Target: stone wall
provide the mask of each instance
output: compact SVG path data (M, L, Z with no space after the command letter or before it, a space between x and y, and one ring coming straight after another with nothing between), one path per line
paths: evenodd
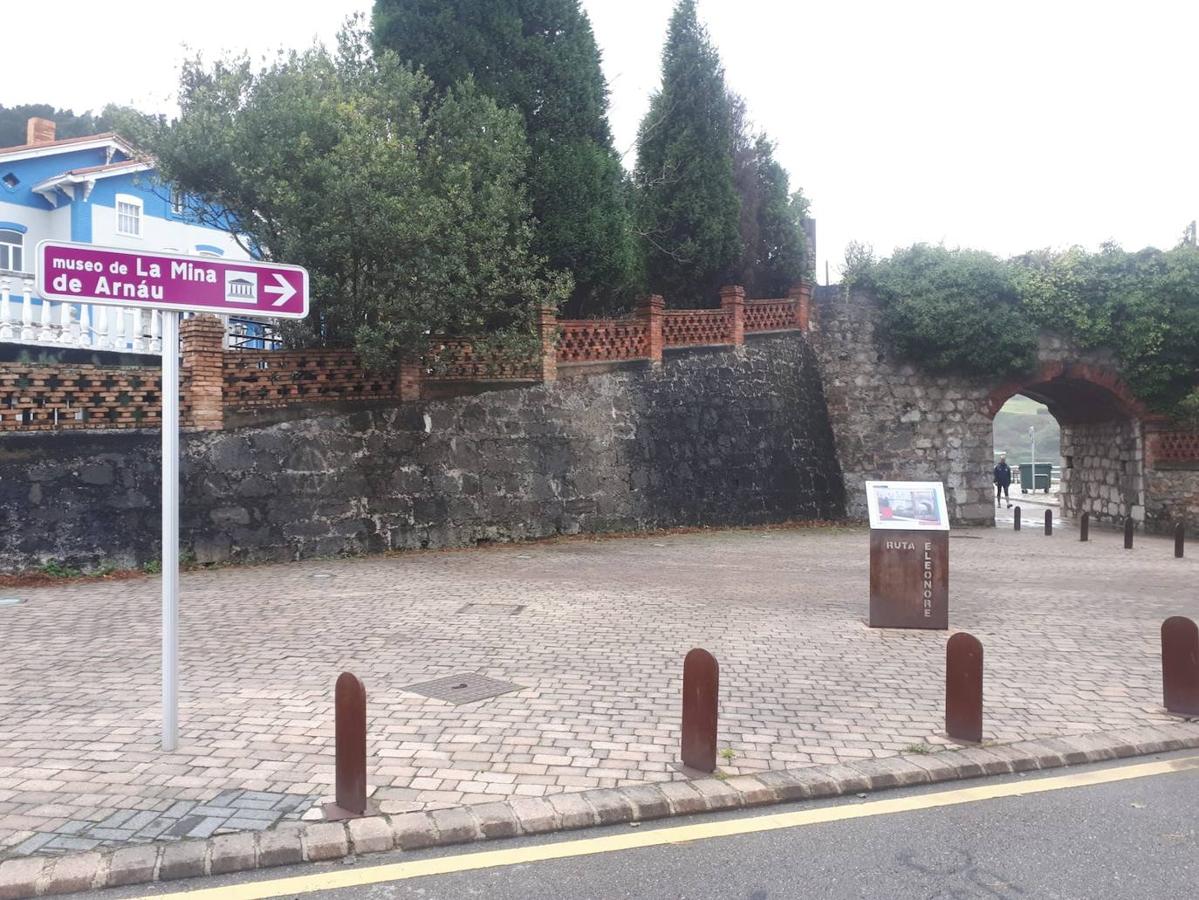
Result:
M1146 527L1150 530L1165 533L1171 532L1177 522L1185 522L1191 541L1199 536L1199 464L1194 464L1189 468L1151 468L1146 473Z
M184 440L182 542L199 561L271 560L420 547L449 547L570 533L706 524L719 525L837 517L845 513L841 481L815 358L802 333L755 336L737 350L667 352L664 365L433 402L415 403L188 435ZM158 525L158 435L152 431L124 434L12 435L0 451L1 568L25 568L52 560L80 566L140 564L155 557Z
M814 297L816 318L811 337L821 362L829 411L844 479L849 513L865 517L865 480L942 480L953 521L959 524L993 524L994 518L992 417L1009 397L1020 392L1046 403L1062 426L1064 454L1073 454L1075 464L1065 474L1063 503L1069 516L1088 509L1096 519L1145 518L1142 425L1134 402L1114 374L1114 361L1108 352L1082 351L1053 334L1040 336L1036 371L1014 381L928 374L911 364L895 358L879 328L881 310L870 296L833 287L818 288Z
M859 293L847 294L838 286L816 288L815 299L816 318L811 336L821 362L828 407L844 479L847 507L851 515L866 518L864 482L870 480L943 481L952 519L957 523L986 524L993 522L991 415L986 404L990 384L961 378L929 375L893 357L877 334L879 310L870 297Z
M1138 420L1124 418L1095 423L1064 425L1061 430L1062 479L1060 489L1062 515L1074 518L1085 511L1090 513L1092 521L1121 524L1129 515L1139 522L1145 520L1144 495L1144 454L1140 424Z

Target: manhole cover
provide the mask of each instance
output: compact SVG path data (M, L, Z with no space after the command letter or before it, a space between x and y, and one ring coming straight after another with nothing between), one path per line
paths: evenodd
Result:
M478 674L470 673L450 676L405 687L401 689L435 699L442 700L458 705L465 704L523 689L520 685L489 678Z
M525 608L524 605L491 603L475 603L471 602L464 605L457 613L462 614L507 615L515 615L519 613Z

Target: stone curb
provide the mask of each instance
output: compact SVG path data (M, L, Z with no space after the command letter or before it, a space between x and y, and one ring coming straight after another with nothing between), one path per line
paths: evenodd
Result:
M373 816L349 821L289 825L261 833L243 832L201 840L145 845L56 857L22 857L0 862L0 900L8 900L251 870L310 861L322 861L395 850L405 851L529 834L536 834L804 800L824 799L855 793L1070 766L1199 747L1199 721L1179 722L1156 726L868 760L841 765L764 772L721 779L714 777L553 795L547 798L525 798L425 812Z

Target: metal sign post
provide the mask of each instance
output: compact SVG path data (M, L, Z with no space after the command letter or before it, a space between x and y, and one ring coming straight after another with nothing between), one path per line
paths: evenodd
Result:
M181 312L203 312L244 317L305 318L309 307L308 273L301 267L239 260L231 261L169 253L155 253L66 242L40 241L37 250L37 291L42 300L160 310L162 319L162 494L161 533L162 623L162 750L175 751L179 738L178 696L179 690L179 384L179 324Z
M164 751L174 751L178 743L178 582L179 456L179 313L173 310L162 311L162 371L161 480L162 506L161 519L162 627L162 705L163 709L162 746Z

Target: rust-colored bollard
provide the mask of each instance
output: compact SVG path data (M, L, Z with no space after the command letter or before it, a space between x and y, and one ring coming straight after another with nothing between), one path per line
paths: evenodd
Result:
M1046 509L1044 516L1044 525L1045 535L1051 536L1053 532L1053 515L1052 510Z
M945 716L947 735L955 740L978 743L982 741L983 703L983 649L979 640L969 633L959 632L948 639L946 651L946 699Z
M1015 506L1013 521L1015 531L1021 531L1021 507Z
M1164 705L1167 711L1180 715L1199 716L1199 628L1193 620L1179 615L1165 620L1161 628L1163 692Z
M1080 517L1080 535L1079 540L1086 543L1089 539L1089 523L1090 519L1089 512L1083 512Z
M716 766L718 714L719 672L717 660L707 650L696 648L688 652L684 662L682 708L681 751L683 765L700 771L713 772Z
M366 690L361 680L350 672L344 672L338 677L335 688L335 803L323 806L327 819L334 820L352 818L365 815L367 811L366 738Z
M1134 539L1134 523L1131 517L1125 519L1124 526L1124 549L1130 550L1133 549Z
M1185 531L1185 523L1180 521L1176 525L1174 531L1174 557L1180 559L1184 557Z

